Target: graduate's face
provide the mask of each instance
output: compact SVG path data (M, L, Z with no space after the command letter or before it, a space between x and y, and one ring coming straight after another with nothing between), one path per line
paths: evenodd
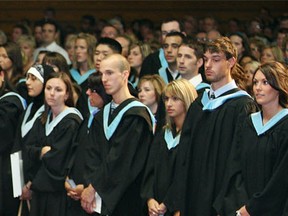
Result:
M28 73L26 79L26 83L28 94L30 97L34 97L39 96L43 89L43 84L37 77L30 73Z
M75 47L76 61L79 63L86 63L88 59L88 50L87 43L85 39L80 39L80 38L76 40Z
M169 117L174 118L174 119L177 118L185 117L186 113L185 106L182 100L179 98L173 95L171 95L168 91L165 95L164 99L166 111Z
M144 81L140 83L139 90L138 97L140 101L141 102L147 106L149 107L153 107L156 103L157 105L155 89L151 82L149 81Z
M141 53L140 48L139 46L135 46L135 47L131 49L128 56L128 60L131 67L133 67L137 69L140 68L143 62L143 58Z
M197 57L195 56L194 49L184 45L181 45L178 52L177 59L177 68L180 74L183 75L190 75L188 74L194 75L194 76L198 74L199 66L200 68L203 63L202 59L197 60Z
M56 40L57 36L58 38L58 32L57 34L56 29L54 25L50 24L45 24L42 28L42 37L43 41L45 44L49 44Z
M99 71L100 69L100 64L103 59L107 56L112 54L113 52L113 51L108 45L104 44L99 44L96 48L94 54L94 62L96 70Z
M272 52L271 48L267 48L263 50L261 56L261 63L265 63L267 62L274 61L275 59Z
M102 76L102 80L106 93L113 96L117 94L126 84L127 86L128 70L126 73L125 71L121 72L119 66L119 62L116 58L112 57L109 58L104 60L103 60L100 65L100 72Z
M242 38L236 35L234 35L230 37L230 39L232 43L236 48L239 56L240 55L245 51L243 50L245 50L243 46Z
M34 48L29 44L26 42L25 42L20 45L21 49L21 50L25 55L26 56L30 59L33 57Z
M231 78L230 73L231 69L235 63L237 61L233 58L231 58L227 60L226 57L223 52L219 53L211 53L207 50L204 55L204 60L205 74L206 78L212 85L219 86L223 86L229 82Z
M178 52L179 47L182 41L181 37L179 36L168 36L170 37L166 37L164 42L163 45L164 52L166 61L171 64L176 63L176 60Z
M45 88L45 100L48 105L49 106L50 106L52 110L55 108L60 107L65 105L65 102L68 98L67 88L64 82L59 78L52 78L47 81Z
M272 106L276 106L276 108L279 104L279 92L273 88L271 86L267 80L264 74L259 70L257 70L254 77L253 82L253 92L257 103L263 107L267 106L271 107Z
M4 47L0 47L0 65L3 71L7 71L11 70L13 65L11 64L13 64L10 58L9 58L5 48Z
M88 96L90 104L93 107L102 108L104 106L104 102L100 95L94 90L93 90L89 88L88 89L86 92L86 93Z

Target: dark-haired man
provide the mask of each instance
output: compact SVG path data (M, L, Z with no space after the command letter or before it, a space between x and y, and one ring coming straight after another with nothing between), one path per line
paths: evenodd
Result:
M217 39L206 46L204 54L204 63L206 79L211 83L210 89L206 89L191 105L189 109L182 129L180 142L178 152L178 157L173 185L168 192L167 198L164 203L170 211L176 210L180 210L181 215L206 216L215 216L219 214L219 210L222 201L219 197L221 191L225 173L227 169L228 159L233 149L233 139L235 139L235 133L245 118L249 114L247 108L256 108L253 100L246 92L239 89L231 76L231 72L236 69L237 50L228 38L223 38Z
M42 23L42 43L41 47L37 48L34 52L34 58L36 59L37 56L40 50L47 50L53 52L57 52L61 54L66 60L68 65L72 64L71 63L67 52L60 46L56 43L56 39L58 38L59 34L59 28L57 23L53 20L47 20Z
M158 71L159 74L162 78L166 84L180 77L180 75L177 69L177 60L178 50L181 44L185 37L182 33L178 32L171 32L166 35L166 36L163 43L164 56L168 64L167 68L166 66L161 67Z
M143 62L140 73L140 78L145 75L150 74L158 74L158 70L162 67L168 67L168 64L165 58L164 53L164 51L161 47L158 51L151 54L146 57ZM163 21L161 25L161 43L163 43L165 38L168 33L173 32L180 32L184 33L184 29L182 23L177 20L172 18L173 19L168 19Z

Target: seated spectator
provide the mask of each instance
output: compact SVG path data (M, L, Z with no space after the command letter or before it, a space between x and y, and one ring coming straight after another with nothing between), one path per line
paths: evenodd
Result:
M129 78L129 83L130 81L135 88L138 84L140 72L141 70L142 64L144 60L152 51L149 45L150 44L139 42L135 42L137 43L133 43L130 47L128 58L129 63L131 67L131 72Z

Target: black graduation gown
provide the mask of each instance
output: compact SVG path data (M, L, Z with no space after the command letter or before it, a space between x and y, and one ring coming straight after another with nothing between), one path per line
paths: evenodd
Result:
M221 188L224 175L233 140L236 132L247 115L247 107L255 107L253 100L247 96L243 96L231 98L219 107L211 111L202 111L203 106L201 102L202 96L201 94L190 107L187 114L182 130L177 159L176 171L172 189L168 191L167 199L163 201L170 210L181 210L181 215L202 216L207 216L218 215L212 206ZM233 89L220 96L224 96L238 91L238 89Z
M145 58L142 64L139 76L139 80L142 76L153 74L158 74L158 70L162 67L161 64L159 57L159 50L155 51L157 52L152 53Z
M19 200L18 198L13 198L12 178L11 173L10 158L10 154L13 146L14 140L19 118L24 110L24 108L21 102L17 96L11 95L13 96L7 96L1 99L0 100L0 135L1 139L0 152L0 174L1 172L0 181L0 215L16 215L18 210Z
M33 216L50 215L57 216L62 216L66 214L66 191L64 187L64 182L67 175L67 171L69 155L71 153L72 139L73 135L77 133L78 128L82 120L79 116L73 113L70 113L63 117L48 136L45 135L45 126L39 121L35 122L36 126L43 129L39 137L43 137L37 142L40 142L42 147L47 145L51 146L51 150L42 157L41 165L32 182L31 188L33 192L32 198L30 215Z
M264 133L259 135L258 136L250 116L246 121L242 129L239 133L239 139L237 140L237 144L240 150L240 157L235 157L236 162L238 162L240 166L234 166L235 169L240 168L239 172L235 171L237 178L233 176L230 177L229 185L235 186L238 182L234 182L239 179L239 173L244 183L242 185L247 195L247 199L238 200L239 208L246 204L246 208L250 215L257 216L273 216L288 215L283 210L288 197L288 174L287 170L288 158L288 116L286 115L273 126ZM226 192L231 193L239 192L235 195L228 195L226 199L240 196L243 191L239 189L238 191L232 190L229 187ZM225 216L231 212L224 212ZM235 212L238 209L234 209Z
M76 185L85 183L84 176L85 172L86 156L86 149L87 145L93 145L94 140L88 138L90 134L89 131L92 130L97 130L97 128L94 128L93 125L89 128L88 127L88 119L85 119L82 123L78 131L78 134L74 137L73 141L72 152L70 160L68 167L69 171L68 176L71 179L73 179ZM89 214L85 212L81 206L81 204L80 200L76 201L70 198L68 198L68 204L67 215L70 216L78 216L89 215Z
M96 129L90 131L91 137L96 142L87 149L88 159L87 157L86 179L88 185L90 182L102 199L102 205L101 214L106 215L115 215L120 216L143 215L142 203L140 196L140 187L146 161L151 141L153 136L152 131L152 127L150 117L146 108L142 107L133 107L125 112L117 128L111 138L107 140L103 130L103 111L100 111L96 116L93 123ZM136 99L132 98L124 101L114 110L113 114L109 116L109 124L126 105Z
M71 74L72 79L73 82L80 86L81 90L81 92L78 99L76 104L76 108L80 111L84 118L89 118L90 112L89 113L88 101L88 97L86 93L86 92L88 88L88 77L90 76L87 76L87 78L81 82L78 80L76 80ZM86 72L88 73L95 73L96 71L97 70L90 70ZM74 70L76 69L71 69L71 71ZM79 74L81 73L77 70ZM70 72L71 73L72 75L72 72ZM84 74L83 76L85 76Z
M145 169L145 174L143 180L143 187L141 193L144 199L146 204L148 199L153 198L159 203L162 203L166 196L166 194L172 183L175 174L176 158L178 150L178 144L170 149L168 148L164 137L165 129L164 129L156 135L151 145L151 148L146 168ZM174 215L170 212L168 210L165 214L165 216ZM173 138L175 138L175 131L173 134Z

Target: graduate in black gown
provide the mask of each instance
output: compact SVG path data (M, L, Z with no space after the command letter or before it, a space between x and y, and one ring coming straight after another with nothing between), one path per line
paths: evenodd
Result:
M27 72L26 78L26 82L28 94L32 101L31 102L21 117L19 121L18 128L14 145L13 152L17 151L22 150L22 155L24 171L24 182L25 184L22 190L21 200L30 200L32 194L30 189L32 182L33 177L39 168L39 164L41 164L39 157L39 151L31 151L31 144L33 145L37 136L34 135L38 133L38 128L35 128L34 123L41 115L44 110L44 84L46 80L48 75L53 72L53 68L47 65L33 65ZM24 215L24 211L27 215L27 208L24 209L26 210L22 209L22 215ZM26 205L22 205L26 207Z
M235 137L235 133L247 115L249 109L255 107L253 100L246 92L238 89L236 83L231 77L231 71L235 69L237 55L237 51L228 38L224 37L216 40L206 46L204 54L204 63L206 79L211 83L211 87L198 96L198 98L193 102L188 111L183 127L180 140L175 175L172 186L164 202L169 211L180 210L181 215L206 216L218 215L213 205L221 189L223 179L232 145L232 142Z
M253 92L258 105L261 107L261 111L251 114L244 124L243 128L239 132L239 139L237 139L237 146L240 150L240 154L234 157L236 165L231 173L230 180L227 185L227 190L228 195L226 199L233 199L233 197L239 197L241 190L236 191L234 188L241 188L235 186L241 181L237 181L239 174L242 178L244 188L248 199L236 200L233 201L239 201L238 212L243 216L269 216L276 216L287 215L284 208L288 198L288 176L287 172L288 156L288 95L288 73L287 68L280 63L276 62L271 62L260 65L253 76ZM231 212L222 212L222 215L235 215L236 208Z
M155 74L151 75L146 75L142 77L139 81L138 86L138 97L140 101L141 102L149 108L154 115L156 120L156 123L155 134L159 132L157 131L162 131L163 126L164 126L166 121L165 110L165 106L162 99L162 93L164 89L165 85L165 84L162 78L158 74Z
M10 154L12 149L19 120L19 115L20 117L26 107L26 101L18 94L14 90L12 86L8 80L7 75L0 66L0 135L1 139L0 152L0 174L1 172L0 181L0 215L7 216L13 215L17 215L18 208L19 204L19 198L13 198L12 178L11 173L10 158Z
M164 89L163 94L166 111L167 123L162 129L161 133L157 134L152 143L147 167L145 171L145 176L143 180L143 195L148 206L149 215L164 215L166 216L173 215L173 212L169 212L162 203L173 180L179 141L181 136L182 126L186 116L186 114L190 105L197 97L197 92L190 82L184 79L179 80L175 80L169 83Z
M91 58L93 57L94 64L93 67L95 66L94 72L99 71L99 66L103 58L108 55L115 53L119 53L119 55L122 51L122 48L119 42L111 38L101 38L95 46L94 44L92 55L88 57ZM86 117L90 115L90 111L91 107L89 103L88 98L86 94L87 88L87 84L88 72L82 75L80 80L79 76L80 78L79 72L75 72L75 69L71 69L71 74L74 80L78 81L77 82L80 86L82 90L82 91L76 105L77 109L81 112L84 117ZM83 36L79 37L81 43L82 40L83 41ZM80 63L77 63L78 66L84 63ZM79 46L78 50L80 50L80 43ZM89 48L89 54L90 52L90 46ZM79 60L81 59L80 57ZM90 72L91 74L91 69ZM85 82L84 80L85 77Z
M99 73L94 73L89 76L88 81L88 90L85 92L88 96L90 104L94 109L90 114L89 118L84 119L79 129L79 131L73 142L73 148L69 168L69 172L68 177L65 183L65 187L67 191L68 196L70 197L68 205L67 215L72 216L89 215L82 209L80 200L82 192L84 188L84 181L86 154L85 156L87 145L93 145L95 140L89 138L89 130L98 130L98 128L91 127L94 117L105 105L111 101L111 96L106 93ZM73 180L77 187L72 187L68 182Z
M140 187L145 165L148 155L150 145L153 135L153 122L154 116L147 107L133 97L130 93L127 85L130 70L130 66L126 58L119 54L113 54L103 59L100 65L100 71L102 75L102 81L107 94L112 95L112 102L106 105L103 110L96 115L92 126L98 129L89 132L95 141L87 150L86 182L85 188L81 196L81 204L85 211L89 213L96 212L101 215L119 215L124 216L139 215L143 215L142 202L140 196Z
M71 106L74 106L73 96L72 83L69 77L66 73L61 72L50 74L45 85L45 110L40 119L35 122L35 127L39 127L39 133L34 135L40 138L35 143L35 152L38 149L41 164L39 169L33 178L31 187L32 193L31 209L30 214L32 216L42 216L46 215L61 216L66 215L66 210L67 198L64 186L65 179L67 175L67 170L69 155L71 153L72 141L73 135L77 133L79 126L82 121L82 117L79 111Z

